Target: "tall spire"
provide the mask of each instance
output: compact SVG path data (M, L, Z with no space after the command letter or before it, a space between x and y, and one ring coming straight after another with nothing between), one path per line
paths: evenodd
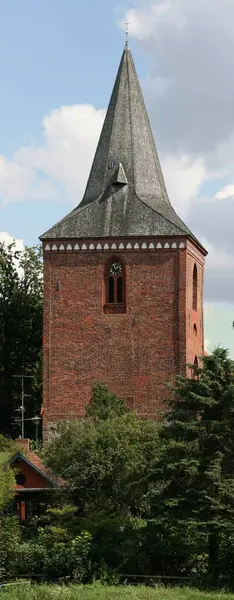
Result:
M111 178L111 164L118 165L121 161L130 187L134 189L137 196L154 208L163 202L169 205L169 201L146 110L130 49L126 46L123 53L109 105L88 181L84 197L80 206L96 199L106 190Z
M143 98L131 53L126 42L97 148L83 198L80 205L42 237L46 238L65 237L101 237L139 235L192 235L188 229L175 212L170 203Z

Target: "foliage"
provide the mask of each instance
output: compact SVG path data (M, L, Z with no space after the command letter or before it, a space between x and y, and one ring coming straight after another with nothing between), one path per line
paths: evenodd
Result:
M0 454L0 513L5 509L14 496L14 484L15 480L13 471L8 465L7 461L8 455L2 451Z
M33 575L42 574L47 578L58 579L65 578L79 582L84 581L89 575L89 556L92 536L86 531L81 531L79 535L71 535L66 528L50 525L39 528L40 529L35 537L27 541L17 540L11 550L11 555L6 562L8 569L12 576Z
M16 537L14 547L10 544L11 551L3 555L4 568L14 575L43 573L48 579L61 578L65 581L89 582L93 579L101 581L106 591L111 583L117 585L126 573L129 581L141 582L144 576L148 582L153 576L172 578L175 583L185 576L190 581L234 589L234 435L234 369L227 351L219 348L203 360L203 365L195 374L195 379L179 377L176 382L174 397L169 401L164 423L158 424L151 421L141 421L127 409L122 401L109 392L105 386L95 386L84 421L60 424L55 435L49 442L45 450L45 458L55 472L67 481L67 486L51 497L52 505L40 519L31 536ZM0 450L5 451L10 442L0 438Z
M83 581L88 571L88 561L91 542L91 536L88 532L84 531L79 535L72 538L68 536L67 531L64 529L54 527L50 527L48 531L44 530L40 533L38 543L43 549L45 572L53 577L69 577L76 581Z
M54 600L54 598L59 598L59 600L234 600L234 595L225 593L211 593L189 588L165 588L161 585L151 588L140 586L114 586L108 587L97 583L90 585L79 585L65 586L61 587L56 585L36 585L25 583L22 584L3 588L1 592L5 600L35 600Z
M191 524L208 536L209 571L213 578L218 576L219 570L218 564L219 556L220 536L234 531L234 439L233 435L234 423L234 376L233 363L229 358L226 350L218 348L209 356L203 358L203 368L198 370L196 379L177 378L174 399L169 403L170 409L162 435L163 451L155 472L155 481L162 480L164 485L160 496L155 497L154 508L160 515L161 522L167 525L176 527L177 532L182 539Z
M124 405L112 394L108 394L106 388L99 387L94 390L90 406L87 411L89 416L84 420L62 423L58 426L57 434L49 443L46 449L45 458L56 474L61 475L68 483L69 488L73 490L74 498L84 514L103 513L110 516L147 513L149 506L150 489L149 479L158 454L158 425L152 421L140 421L134 413L126 412Z
M0 515L7 507L14 497L14 486L15 480L14 473L8 462L11 456L12 456L18 451L18 447L14 440L7 438L0 434ZM1 518L0 525L0 533L1 531L1 527L5 527L1 515L0 518Z
M6 453L9 457L9 458L15 454L19 449L19 447L15 441L9 437L3 436L1 433L0 436L0 454L2 453ZM20 446L20 448L22 452L22 448Z
M127 407L125 401L109 391L106 385L100 383L93 386L91 399L90 403L86 407L86 416L94 420L107 420L115 418L120 417L129 412Z
M20 533L19 520L15 517L5 516L1 515L0 518L0 577L10 573L14 573L15 564L14 561L14 555L15 549L18 545L20 541Z
M22 251L17 251L14 243L7 247L0 243L0 396L1 400L0 411L1 432L18 436L19 428L16 422L17 410L21 404L21 390L20 379L16 379L12 376L21 374L23 368L25 374L34 376L37 392L28 397L31 392L31 379L26 380L25 391L26 417L30 418L40 409L41 401L41 394L40 383L36 384L36 379L41 377L39 368L37 367L40 356L42 341L42 272L41 249L37 247L26 248ZM28 427L27 435L34 434L34 427Z

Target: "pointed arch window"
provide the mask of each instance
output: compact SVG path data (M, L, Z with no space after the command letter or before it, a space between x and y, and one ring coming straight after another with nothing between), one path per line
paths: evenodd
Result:
M194 359L193 370L192 368L193 374L193 379L197 381L199 379L198 370L199 368L198 359L196 355Z
M124 267L120 260L115 258L108 262L106 272L105 301L104 312L125 312L125 272Z
M197 293L198 283L197 270L197 266L198 265L194 264L193 275L193 310L197 311Z

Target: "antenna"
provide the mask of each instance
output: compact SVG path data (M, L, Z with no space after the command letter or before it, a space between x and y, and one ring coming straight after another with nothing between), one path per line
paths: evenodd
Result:
M25 428L24 429L25 419L25 405L24 400L28 395L29 394L25 394L24 387L24 379L32 379L35 377L28 375L24 374L23 369L23 364L22 366L22 371L21 375L13 375L12 377L14 378L21 379L21 406L17 410L22 413L21 414L21 434L22 438L24 438Z

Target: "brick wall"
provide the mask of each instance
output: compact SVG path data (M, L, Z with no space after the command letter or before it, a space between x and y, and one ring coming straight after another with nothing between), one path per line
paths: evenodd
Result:
M203 294L204 272L204 258L195 248L192 244L188 244L187 253L186 279L187 297L186 333L187 342L186 346L186 363L193 363L196 355L199 363L199 357L203 355L204 351L204 335L203 312ZM193 310L193 274L195 264L197 271L197 310Z
M203 256L190 244L188 249L118 252L118 258L125 264L126 287L126 314L104 314L105 290L104 274L106 262L111 258L111 252L44 252L44 428L60 419L82 417L84 409L90 398L92 385L98 381L105 382L112 391L125 398L131 407L137 410L140 416L154 417L168 394L165 384L173 379L176 373L185 373L185 362L201 354L203 349L203 323L202 308ZM197 315L192 309L192 275L195 258L197 262L199 297ZM197 325L198 335L194 339L193 326L194 321Z

